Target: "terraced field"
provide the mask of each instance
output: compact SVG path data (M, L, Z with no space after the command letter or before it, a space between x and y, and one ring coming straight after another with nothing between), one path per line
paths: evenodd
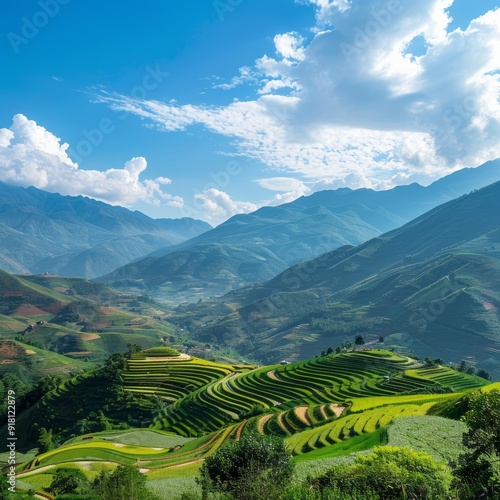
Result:
M212 432L224 425L234 423L257 407L266 412L281 412L297 407L333 403L342 404L354 398L379 396L384 397L415 390L424 391L442 386L439 381L413 375L406 371L413 361L406 358L397 356L387 351L373 350L325 356L284 366L268 366L245 373L231 373L207 385L196 390L167 408L158 418L156 424L157 428L177 432L183 435L196 435L202 432ZM470 385L480 386L482 382L470 381ZM267 425L273 425L273 421Z
M404 417L410 417L418 429L418 421L438 402L452 401L471 390L486 385L486 381L443 367L425 368L416 365L412 360L381 350L372 350L324 356L288 365L277 365L258 368L217 364L183 355L166 356L141 354L128 361L123 383L127 391L158 395L171 403L159 415L155 423L156 429L98 433L72 439L57 449L38 456L18 468L18 478L23 485L31 485L41 491L50 484L50 478L57 466L79 467L91 480L102 469L113 469L119 464L133 464L155 483L194 475L204 459L229 441L249 432L282 435L297 461L304 461L349 453L351 439L355 450L379 445L388 425ZM56 399L73 390L65 384L52 397ZM409 429L403 437L410 442L413 438ZM181 437L199 435L196 439ZM440 389L454 392L437 393Z
M160 396L170 401L174 401L187 395L193 391L234 373L246 372L255 367L247 366L217 364L209 361L184 355L165 357L158 356L145 350L146 356L138 357L127 360L127 367L123 377L124 387L126 391Z

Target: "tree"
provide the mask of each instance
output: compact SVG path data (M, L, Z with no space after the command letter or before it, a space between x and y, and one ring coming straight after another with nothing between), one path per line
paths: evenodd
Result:
M357 335L355 339L355 345L361 345L365 344L365 341L362 335Z
M160 500L157 496L146 488L146 477L136 468L129 465L124 466L119 466L112 474L104 471L97 477L92 486L93 490L101 500Z
M112 429L112 425L102 411L103 410L99 410L96 418L98 426L100 431L105 431L110 430Z
M453 474L457 477L456 486L466 483L471 491L478 494L485 492L499 495L500 489L500 391L494 390L487 393L476 392L469 399L469 409L463 418L469 429L463 436L463 444L468 448L467 452L459 456L458 465Z
M16 493L10 493L9 491L9 487L12 487L11 486L8 481L7 475L2 471L0 473L0 499L5 500L15 499Z
M37 442L39 453L44 453L51 450L55 448L57 444L56 439L53 433L52 429L47 430L45 427L40 429L39 437Z
M127 357L130 359L133 355L138 353L142 351L142 347L134 343L132 344L127 344L128 351L127 353Z
M249 433L237 441L232 441L212 455L207 457L200 470L201 477L200 482L203 489L203 498L207 498L208 492L226 493L239 500L252 500L258 498L277 498L290 478L293 472L293 467L290 454L287 450L283 440L275 436L265 436L255 433Z
M492 378L489 372L483 369L479 369L476 374L477 376L485 379L486 380L491 381L492 379Z
M58 468L53 477L49 490L52 493L58 495L83 493L88 491L90 484L86 477L80 469L62 468Z
M403 448L385 446L376 448L370 455L357 457L352 465L341 464L333 468L312 482L311 488L337 491L342 494L348 494L354 492L363 492L376 498L407 499L447 499L451 480L451 474L445 465L434 461L432 457L426 453Z

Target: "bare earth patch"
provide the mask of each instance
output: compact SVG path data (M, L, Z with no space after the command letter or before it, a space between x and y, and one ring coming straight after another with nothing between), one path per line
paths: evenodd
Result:
M307 413L308 407L306 406L296 407L295 412L296 416L306 425L309 426L311 425L308 419L307 418Z
M28 349L26 349L25 352L27 355L36 355L36 352L32 350Z
M267 415L266 415L259 420L258 427L258 431L260 434L264 434L264 426L267 421L271 419L273 415L271 414Z
M336 404L330 404L329 406L331 409L335 414L337 418L341 416L345 408Z
M272 371L267 372L267 376L272 379L276 381L280 381L280 380L276 375L275 370L270 370Z
M83 341L88 341L100 339L101 337L100 335L91 333L83 333L81 337Z
M26 305L22 305L15 311L15 315L22 316L31 316L46 315L48 311L44 311L36 307L29 304L24 304Z
M145 360L150 361L162 361L183 360L190 360L191 358L192 357L184 353L182 353L178 355L180 356L174 356L158 357L152 356L154 357L146 357Z
M19 357L23 353L24 349L9 341L0 342L0 356L3 360L14 359Z

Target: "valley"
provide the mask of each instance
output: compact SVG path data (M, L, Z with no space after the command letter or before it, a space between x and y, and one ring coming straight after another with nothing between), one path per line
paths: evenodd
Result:
M372 233L353 219L353 199L376 196L367 190L316 194L287 206L258 210L255 215L236 216L225 224L172 247L163 257L153 254L95 280L46 272L42 274L0 272L0 389L16 395L16 482L20 499L33 494L52 500L66 499L58 483L79 476L67 499L93 500L99 497L99 481L111 481L115 474L136 474L144 482L140 500L206 498L205 466L237 444L259 439L278 439L285 447L294 473L282 499L305 498L301 492L335 470L394 447L422 452L450 474L468 450L463 438L475 400L498 395L500 374L500 241L499 236L500 186L498 182L451 199L408 221L391 216ZM299 223L275 219L280 210L308 216L300 223L311 228L310 241ZM8 442L9 424L2 406L0 441ZM335 235L325 253L319 243L327 232ZM349 205L332 206L334 197L350 197ZM329 198L329 209L316 207L320 197ZM371 217L376 203L356 213ZM446 490L457 496L458 486L450 480ZM7 467L9 453L0 453L0 462ZM283 242L281 251L271 240ZM213 491L208 498L220 498Z

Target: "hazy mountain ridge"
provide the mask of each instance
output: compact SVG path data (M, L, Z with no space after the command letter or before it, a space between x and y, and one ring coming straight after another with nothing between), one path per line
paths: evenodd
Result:
M213 229L175 246L155 251L143 262L139 260L99 279L112 286L122 286L125 280L132 280L138 285L163 298L175 296L178 301L193 299L202 285L197 281L196 275L185 276L176 263L190 260L197 251L206 255L211 244L216 246L209 252L218 253L217 245L225 244L228 254L215 271L218 276L227 272L228 278L224 284L217 280L206 283L208 292L198 296L206 297L223 293L246 284L272 278L278 264L282 263L281 271L289 266L312 258L346 245L357 245L398 227L440 204L472 190L483 187L500 179L500 159L480 167L460 170L426 187L415 184L400 186L387 191L342 188L332 191L321 191L276 207L263 207L250 214L239 214ZM254 276L248 276L234 270L244 269L244 263L239 260L244 253L235 252L235 248L243 248L254 262L258 262L263 255L274 263L271 267L262 259L262 269L255 268ZM213 262L199 258L198 272L209 276L209 269L203 269L203 261L214 272ZM176 287L197 289L190 293L176 295ZM154 267L159 271L152 276L148 270ZM186 256L179 258L185 250Z
M43 191L33 187L27 188L16 187L0 182L0 267L12 272L50 272L56 274L94 277L110 271L132 260L145 255L158 248L178 243L208 230L211 226L205 222L187 218L181 219L153 219L139 212L105 204L89 198L64 196Z
M204 326L193 321L191 328L201 340L231 345L247 355L251 353L258 359L278 360L288 356L298 360L329 345L336 345L356 334L366 335L370 338L386 337L388 343L405 345L421 354L446 356L450 359L472 356L493 371L500 374L500 364L495 354L500 347L499 325L500 321L500 182L438 207L399 228L356 247L346 246L311 261L296 265L267 282L230 293L220 300L237 310L225 317L210 317L211 303L192 307L189 312L203 320Z

